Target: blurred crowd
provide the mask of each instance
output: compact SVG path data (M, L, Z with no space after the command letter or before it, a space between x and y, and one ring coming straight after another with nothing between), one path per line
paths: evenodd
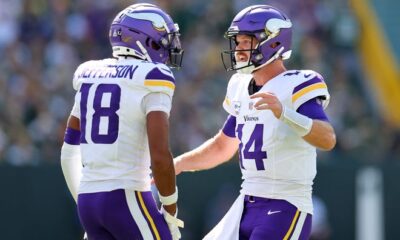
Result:
M356 50L360 28L346 0L333 1L323 0L254 1L240 0L161 0L151 1L165 9L180 26L185 53L182 71L175 72L177 84L171 116L171 144L175 155L197 146L217 132L224 122L227 115L222 108L227 83L231 75L224 70L220 57L220 51L228 47L228 41L223 38L223 34L238 11L251 4L270 4L283 10L291 19L294 24L293 55L287 62L288 68L301 69L312 69L321 73L325 78L331 93L331 101L327 111L337 133L338 144L334 151L320 154L321 158L331 160L352 157L357 161L374 162L388 161L400 155L400 138L397 130L381 118L361 67ZM111 49L108 39L108 28L113 18L120 10L137 1L79 0L0 0L0 108L0 163L20 166L59 163L59 153L66 121L73 104L72 76L77 66L84 61L111 57Z

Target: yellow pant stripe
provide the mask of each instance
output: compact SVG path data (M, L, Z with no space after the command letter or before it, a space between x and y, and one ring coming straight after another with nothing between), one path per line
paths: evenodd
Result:
M287 240L291 234L294 228L296 222L298 218L300 212L298 211L300 210L297 210L291 224L289 229L284 238L283 239L283 240Z
M157 240L159 240L161 239L158 231L152 218L147 209L146 205L144 203L142 196L140 192L137 192L139 201L144 213L146 217L150 223L152 231L153 231L155 236Z

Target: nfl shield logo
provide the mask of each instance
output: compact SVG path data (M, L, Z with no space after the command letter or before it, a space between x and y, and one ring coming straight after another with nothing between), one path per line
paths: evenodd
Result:
M238 115L239 115L241 107L241 102L239 101L234 101L233 104L235 113Z
M249 110L253 110L253 107L254 103L253 102L249 102L248 106Z

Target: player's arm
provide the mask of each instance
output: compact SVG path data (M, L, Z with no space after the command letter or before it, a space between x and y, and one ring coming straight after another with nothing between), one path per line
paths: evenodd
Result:
M176 190L176 187L173 160L172 155L169 149L169 128L168 117L167 113L160 111L153 111L147 114L147 130L149 146L151 158L151 166L154 180L160 195L165 196L170 196L174 194ZM174 215L176 211L176 203L164 206L164 208L172 215Z
M150 111L147 115L147 130L149 146L151 158L151 167L154 180L159 193L159 199L163 205L161 210L165 220L167 223L173 237L179 239L181 235L178 227L184 227L184 222L177 218L177 210L178 190L176 187L176 183L173 160L172 155L169 149L169 127L168 114L163 111ZM158 93L158 95L169 98L167 95ZM151 96L158 98L156 93Z
M193 150L186 153L174 159L175 167L176 175L183 171L192 171L208 169L215 167L231 159L238 149L239 141L234 135L236 120L233 116L229 116L222 130L216 135L212 138L208 140L198 147Z
M334 130L332 126L329 122L320 120L314 120L316 119L312 120L312 126L310 132L304 136L303 135L303 139L312 145L322 150L327 151L332 150L336 144L336 136Z
M151 162L151 167L154 180L160 195L160 199L165 209L173 216L176 212L177 193L176 190L176 182L172 155L169 148L169 114L171 107L171 96L165 93L157 92L151 92L143 98L142 104L142 108L146 116L146 123ZM166 198L166 202L162 200Z
M283 106L277 97L273 93L263 92L259 92L251 96L252 99L258 99L254 106L257 110L264 110L268 109L272 111L275 116L289 126L306 141L312 145L322 150L329 151L336 145L336 136L333 128L329 122L322 107L318 102L317 98L314 98L301 105L296 111Z
M300 114L298 120L300 124L303 120L305 128L299 132L303 137L303 139L312 145L322 150L329 151L335 146L336 142L336 136L334 130L332 126L329 122L328 118L325 113L322 104L322 100L317 97L310 100L304 103L299 107L295 113L288 113L287 113L285 108L284 111L281 115L280 119L286 122L293 122L296 118L296 114ZM309 128L307 122L310 122L310 126ZM292 117L289 116L292 114Z
M65 180L70 191L75 201L77 201L77 197L78 189L80 183L82 166L81 160L80 145L80 123L78 118L72 115L71 114L68 120L67 127L65 132L64 141L61 151L61 165Z
M142 99L142 109L146 116L146 121L148 140L151 158L151 166L154 180L159 192L159 198L162 205L161 211L171 233L173 239L179 239L181 235L178 227L184 227L183 221L177 219L177 208L176 204L178 199L178 190L176 187L173 160L169 148L169 125L168 116L171 109L173 95L175 87L175 81L171 71L164 66L160 64L148 72L145 78L144 84L150 92Z

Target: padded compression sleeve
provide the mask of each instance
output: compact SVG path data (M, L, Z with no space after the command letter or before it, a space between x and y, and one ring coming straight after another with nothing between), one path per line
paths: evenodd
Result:
M75 201L77 201L77 197L78 191L79 186L82 175L82 171L81 154L79 145L72 145L65 142L64 143L61 150L61 165L65 180L70 191Z

